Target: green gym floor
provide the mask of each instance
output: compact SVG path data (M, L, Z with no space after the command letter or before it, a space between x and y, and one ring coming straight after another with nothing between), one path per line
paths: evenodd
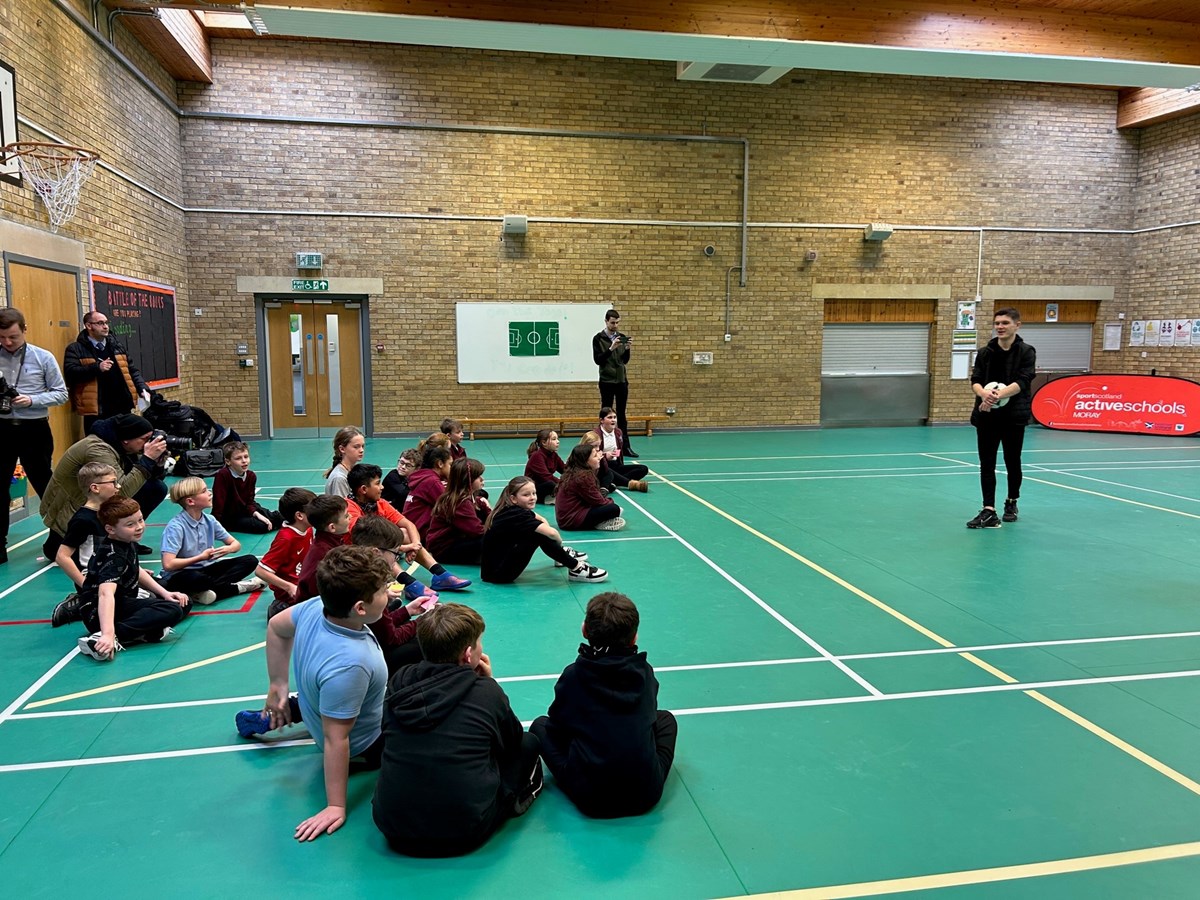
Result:
M650 493L621 497L627 530L566 535L641 607L641 640L661 682L660 703L680 716L677 761L659 808L641 818L602 822L582 818L549 779L541 800L471 857L413 861L391 854L371 822L372 774L351 778L349 820L340 832L301 846L291 838L295 824L324 805L320 756L300 728L274 747L238 739L233 713L260 702L266 688L263 597L235 597L188 619L167 645L132 647L108 665L77 655L78 625L51 630L48 613L69 588L66 577L39 559L40 522L15 524L0 579L0 864L5 896L24 898L113 890L132 898L336 893L356 897L543 897L714 898L782 892L795 897L853 897L895 893L952 898L1197 897L1200 880L1200 509L1196 489L1200 444L1191 439L1028 432L1020 522L984 532L963 527L980 508L973 430L964 427L671 435L634 441L652 472ZM574 584L539 558L515 586L482 585L445 597L477 606L489 624L483 643L518 716L527 722L547 709L556 675L575 655L584 604L598 587ZM324 440L252 444L261 498L270 505L288 485L319 487L329 451ZM491 440L470 443L493 495L523 467L525 441ZM366 458L387 469L408 441L372 440ZM246 552L265 552L268 537L243 539ZM174 509L165 503L150 520L161 527Z

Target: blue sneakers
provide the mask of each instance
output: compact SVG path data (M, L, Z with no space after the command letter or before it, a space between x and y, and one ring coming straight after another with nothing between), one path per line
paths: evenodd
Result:
M431 587L436 591L458 591L463 590L472 584L471 580L458 577L447 571L434 576L431 580Z
M266 733L271 730L270 718L265 710L244 710L237 713L235 719L237 730L241 737L247 738Z

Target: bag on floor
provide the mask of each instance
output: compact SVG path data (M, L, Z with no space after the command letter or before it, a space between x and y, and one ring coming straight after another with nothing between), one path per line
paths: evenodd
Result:
M204 449L184 451L177 460L172 474L181 477L186 476L209 477L214 476L224 465L224 458L223 451L219 448Z

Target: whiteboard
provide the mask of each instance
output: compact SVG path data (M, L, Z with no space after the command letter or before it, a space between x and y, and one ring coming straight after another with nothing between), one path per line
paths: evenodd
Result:
M592 358L591 341L604 327L604 315L611 306L606 303L514 303L458 302L456 306L457 364L458 383L516 383L593 382L598 381L598 370Z

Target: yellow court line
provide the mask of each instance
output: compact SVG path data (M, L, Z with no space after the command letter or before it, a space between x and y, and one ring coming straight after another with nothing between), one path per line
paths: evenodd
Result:
M875 881L751 895L738 900L836 900L959 886L991 883L1088 871L1191 857L1200 855L1200 841L1179 844L1033 863Z
M813 570L870 603L944 647L953 648L955 644L858 588L826 569L681 486L655 472L650 472L665 483L743 529L797 560ZM1096 724L1059 704L1037 691L1021 692L1085 729L1135 759L1200 796L1200 784L1147 754ZM956 655L1007 683L1018 683L1017 679L968 652L963 652Z
M181 666L113 684L65 695L45 699L26 705L23 709L28 710L112 691L181 673L226 660L265 647L265 641L227 653Z
M1159 506L1100 492L1063 484L1025 475L1024 480L1030 481L1071 491L1078 492L1098 497L1141 507L1148 509L1174 514L1195 519L1200 519L1200 515L1170 508Z

